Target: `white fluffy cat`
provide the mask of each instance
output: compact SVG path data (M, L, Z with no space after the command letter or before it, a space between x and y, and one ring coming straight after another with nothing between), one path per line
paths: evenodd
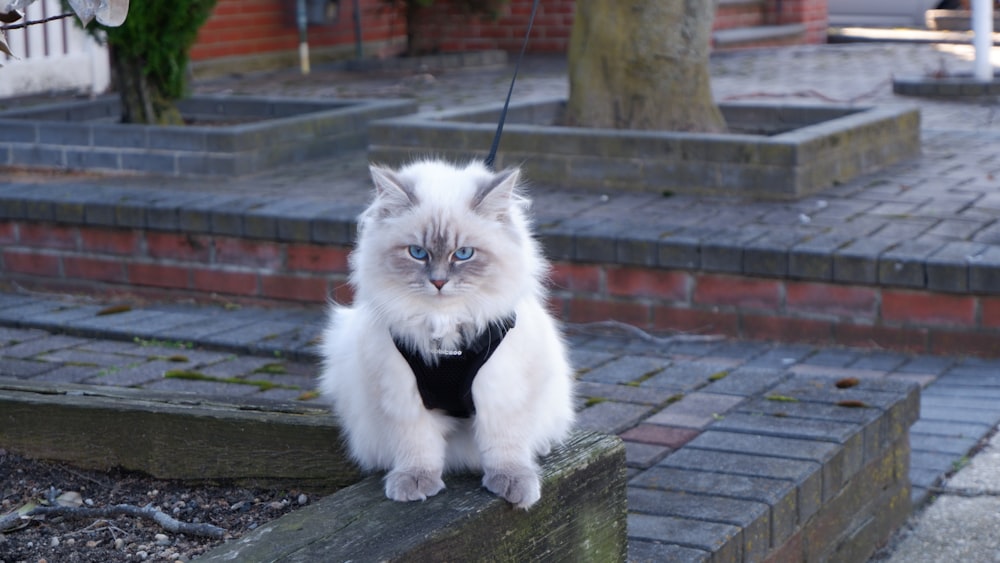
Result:
M525 212L530 202L519 192L517 168L494 173L477 161L462 168L432 159L411 164L396 171L372 166L375 199L360 217L357 245L350 259L354 305L333 308L323 339L324 364L320 380L320 393L330 400L346 434L350 453L364 470L389 470L384 482L387 497L400 501L422 500L443 490L442 472L450 470L483 470L483 486L521 508L528 508L541 497L537 458L565 438L573 423L573 378L565 347L555 323L546 310L543 281L548 267L532 234ZM422 362L431 371L477 341L485 344L491 354L471 382L471 397L475 412L467 418L425 405L410 362ZM514 322L497 346L495 328L506 319ZM413 352L410 360L404 358L404 349Z

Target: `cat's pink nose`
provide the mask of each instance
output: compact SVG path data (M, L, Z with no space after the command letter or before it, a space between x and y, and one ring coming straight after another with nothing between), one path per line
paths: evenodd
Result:
M440 291L447 282L449 280L445 279L430 279L431 283Z

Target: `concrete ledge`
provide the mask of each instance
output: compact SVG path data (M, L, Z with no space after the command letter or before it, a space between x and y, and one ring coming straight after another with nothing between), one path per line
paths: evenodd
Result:
M721 104L725 117L733 119L733 134L708 134L600 129L555 126L562 112L562 99L512 105L498 159L498 165L521 164L533 181L584 189L731 195L776 199L795 199L919 153L919 111L907 108L808 107L748 104ZM371 125L369 155L372 160L397 165L427 153L461 160L471 157L469 147L481 147L483 156L490 145L500 106L481 107L377 121Z
M228 176L251 174L274 166L361 148L367 144L367 123L371 120L411 113L416 110L415 102L399 100L323 100L222 96L196 96L180 101L179 106L186 119L194 120L194 125L179 127L150 126L119 123L121 110L118 98L105 98L94 101L73 102L0 112L0 165L28 168L144 173L171 176Z
M453 476L446 479L447 490L421 503L396 503L385 498L381 479L374 476L272 522L239 539L199 557L203 561L475 561L537 561L555 558L568 561L624 561L626 556L626 509L624 463L625 450L618 438L588 433L577 434L543 461L542 499L529 511L515 510L506 502L482 489L478 476Z

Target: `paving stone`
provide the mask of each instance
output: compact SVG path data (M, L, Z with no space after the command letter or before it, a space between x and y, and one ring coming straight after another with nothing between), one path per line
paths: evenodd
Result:
M936 376L941 375L948 368L955 364L955 360L947 357L933 356L915 356L907 359L904 364L895 369L897 372L906 373L924 373L933 374Z
M273 401L291 402L292 401L300 401L303 393L309 389L296 390L286 389L267 389L253 395L254 399L261 399Z
M797 424L802 420L822 420L847 423L863 427L878 420L885 411L878 408L857 408L811 402L792 402L768 400L767 398L755 397L743 403L736 408L736 412L774 418L786 419L784 424L793 425Z
M970 291L977 292L984 292L988 293L993 291L1000 286L1000 247L992 246L975 256L969 262L969 276L968 287Z
M838 282L851 283L874 284L878 283L878 260L880 255L894 245L894 243L881 240L862 238L853 241L835 252L833 256L834 267L833 280Z
M203 336L199 339L207 345L234 347L238 349L250 349L262 341L280 337L284 334L298 331L298 326L290 323L252 323L249 324Z
M578 414L576 428L582 430L591 430L616 434L634 426L647 416L651 410L649 407L627 403L605 401L586 408Z
M880 284L920 288L925 287L927 276L925 265L927 258L940 249L944 244L940 241L927 241L916 239L918 240L905 240L898 245L880 255L878 261L878 279Z
M802 360L810 355L815 351L815 347L806 345L799 345L788 344L784 345L778 345L763 353L748 360L743 366L749 368L760 368L783 369Z
M216 316L216 317L205 318L196 323L189 324L182 327L174 328L161 334L170 336L184 342L197 341L207 341L207 338L215 334L226 332L231 332L253 324L253 321L245 318Z
M8 347L47 336L47 332L35 329L24 329L5 327L0 327L0 347ZM0 355L5 352L0 348Z
M962 241L952 241L945 244L925 259L925 268L927 276L927 288L933 290L955 292L964 292L969 290L969 263L978 255L985 251L987 245Z
M661 358L638 356L623 356L593 369L583 374L580 378L583 381L610 384L626 383L641 380L664 369L668 363Z
M243 385L221 382L179 379L160 379L142 386L147 389L159 391L198 394L204 396L236 397L258 394L259 388L252 385Z
M770 546L770 535L769 506L763 503L708 495L694 495L630 487L628 491L628 503L630 511L647 514L707 521L733 525L742 528L744 560L749 561L762 560Z
M720 451L728 451L811 461L815 461L824 464L831 460L838 451L838 447L834 443L799 439L729 432L713 428L704 432L689 443L686 447Z
M671 365L641 383L639 387L654 389L666 389L685 392L703 387L710 382L710 378L728 372L726 368L716 363L694 362L684 362Z
M897 369L907 362L907 357L901 354L886 353L880 352L871 352L860 357L848 366L853 369L874 370L890 372Z
M921 403L922 407L932 408L936 407L943 408L949 408L962 411L971 410L982 410L986 412L994 412L1000 418L1000 406L995 399L986 397L966 397L954 396L950 397L938 395L932 392L921 397Z
M742 559L740 530L736 526L663 516L658 516L630 513L628 517L628 528L630 538L642 539L679 544L712 553L712 557L724 561L737 561ZM667 554L657 553L665 558ZM658 559L664 561L670 559Z
M265 358L249 356L231 356L221 361L206 366L198 371L208 376L225 378L232 377L251 377L256 371L271 365L284 365L283 361L272 358Z
M715 421L717 417L724 414L742 401L743 397L711 393L695 392L685 396L680 400L668 406L648 419L647 423L668 426L675 426L699 429L707 426Z
M162 312L156 311L153 315L144 318L131 327L126 327L125 332L143 339L157 339L168 335L184 333L191 325L199 323L201 319L193 318L189 315L177 313Z
M995 387L983 386L979 387L969 386L951 386L947 381L942 385L931 385L922 392L922 397L968 397L982 399L994 399L998 401L997 405L1000 405L1000 387Z
M827 281L833 279L833 252L854 240L854 235L843 233L825 233L794 245L789 251L788 271L790 276L802 279Z
M100 368L69 365L64 365L30 378L32 382L57 383L79 383L95 375Z
M162 379L167 371L179 369L176 364L162 360L144 361L136 361L133 358L132 363L124 364L119 367L111 367L100 370L85 382L89 384L127 387L141 385Z
M66 348L39 354L36 358L43 361L58 363L91 366L102 368L123 366L134 362L135 358L113 354L108 354L72 348Z
M943 473L940 469L927 469L911 467L909 474L912 488L914 488L914 492L911 498L916 496L915 490L919 488L926 489L935 485L941 481Z
M657 250L657 263L663 267L689 269L701 269L700 237L682 231L668 234L660 239Z
M798 522L798 516L796 487L790 482L766 478L669 468L658 465L641 473L630 481L630 485L650 489L681 493L710 495L766 503L771 509L771 536L773 545L779 545L790 536ZM640 533L636 534L630 526L630 534L634 537L647 537Z
M576 385L576 396L585 399L602 399L647 405L661 405L672 398L677 396L676 392L669 389L657 389L625 385L607 384L578 381Z
M735 359L743 361L749 361L767 352L773 345L768 343L746 340L725 340L718 343L718 345L712 350L711 355L714 356Z
M639 468L644 469L650 467L672 451L669 447L630 441L624 441L626 452L626 462L629 467Z
M738 413L731 413L715 423L714 428L723 431L744 432L771 436L822 440L838 443L846 446L851 438L858 434L859 428L853 424L832 421L810 420L797 420L794 426L776 417L763 417Z
M12 323L18 323L33 319L35 315L41 314L61 309L66 306L56 301L42 300L34 300L24 301L0 308L0 321Z
M841 367L845 367L856 361L861 356L857 350L852 350L833 348L819 350L802 361L804 364L822 366Z
M929 420L987 424L992 426L996 424L998 418L996 414L988 410L974 409L956 409L951 407L925 406L921 405L920 416L922 420Z
M671 427L652 424L640 424L622 433L621 436L624 440L665 446L671 449L679 449L691 440L699 435L699 431L687 428Z
M616 354L591 350L586 348L573 346L570 350L570 364L577 370L590 370L607 363L618 356Z
M936 472L937 477L955 468L955 463L959 462L960 457L953 454L929 451L916 450L912 450L910 459L911 473L915 470L923 470Z
M655 541L646 541L630 538L628 542L628 562L633 563L658 563L668 561L699 563L707 562L711 559L713 554L708 551L684 547L673 544L666 544Z
M959 457L966 455L973 448L977 445L980 437L940 436L925 434L918 432L911 432L911 449L921 451L938 452L952 455Z
M712 382L702 390L712 393L737 395L745 397L758 394L782 381L791 375L781 370L746 367L740 367L728 373L722 378Z
M5 377L12 377L22 379L32 378L58 367L57 365L51 363L40 361L25 360L13 358L6 358L0 365L0 376Z
M82 338L57 335L51 335L48 333L41 333L48 336L38 337L18 344L0 349L0 356L20 358L27 358L43 354L49 352L66 348L71 348L87 342L87 340Z
M96 331L106 331L119 332L117 329L124 327L126 331L130 331L134 328L142 325L148 320L158 316L160 313L154 311L142 310L130 310L121 313L105 315L98 314L90 317L83 317L75 320L72 326L80 328L89 329Z
M798 522L804 522L820 508L823 497L822 466L815 462L783 458L693 449L683 449L672 454L659 462L657 466L696 471L710 471L734 475L779 479L791 482L798 490Z

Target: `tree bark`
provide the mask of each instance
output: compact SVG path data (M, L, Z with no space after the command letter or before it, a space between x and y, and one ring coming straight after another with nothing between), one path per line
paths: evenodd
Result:
M154 82L149 80L144 71L144 61L123 55L111 47L111 57L122 108L122 122L127 123L163 125L184 125L183 119L173 100L163 94Z
M566 118L569 125L605 128L715 132L726 131L725 122L712 97L708 67L712 26L718 0L577 0L575 18L568 51L570 92Z

